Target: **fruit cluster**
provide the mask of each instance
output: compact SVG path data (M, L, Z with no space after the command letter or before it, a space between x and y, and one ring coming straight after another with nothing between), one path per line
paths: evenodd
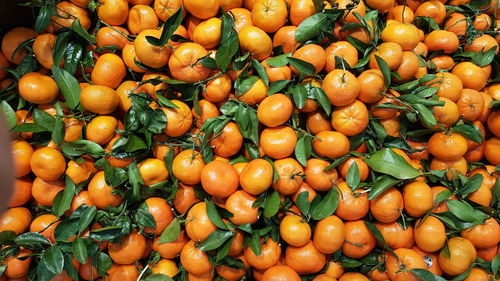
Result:
M9 207L0 218L0 281L38 280L43 281L95 280L115 281L156 280L372 281L483 281L499 279L500 205L500 76L498 0L72 0L68 1L42 0L29 2L36 14L32 28L16 27L2 35L0 58L0 107L11 131L16 181Z

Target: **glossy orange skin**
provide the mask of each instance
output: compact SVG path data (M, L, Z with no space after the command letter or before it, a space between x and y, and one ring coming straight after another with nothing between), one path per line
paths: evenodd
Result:
M117 92L110 88L105 86L96 85L92 85L83 89L80 94L80 103L85 110L95 113L103 115L112 113L118 106L120 102Z
M193 185L200 183L201 179L201 174L202 170L205 165L201 155L195 151L189 150L184 150L175 157L173 161L172 168L174 176L179 179L182 183L186 184Z
M449 239L447 243L450 255L450 258L446 257L442 250L439 254L439 263L442 270L446 273L452 276L455 276L462 273L466 271L472 262L476 257L477 253L474 247L470 241L464 238L460 237L454 237Z
M58 97L59 93L59 88L56 83L54 79L46 75L41 74L36 72L32 72L26 74L22 76L18 83L19 92L22 97L28 101L37 104L45 104L49 103L53 101Z
M96 85L100 85L108 87L113 89L118 87L126 74L126 69L125 65L123 61L119 56L114 54L109 53L103 55L98 58L96 62L92 71L91 76L92 82Z
M346 41L338 41L333 43L332 43L325 49L326 57L325 70L329 72L336 68L336 60L335 56L339 56L345 59L346 62L352 67L358 63L358 51L353 45Z
M341 219L333 215L319 221L316 225L314 233L313 241L316 248L321 252L325 254L330 254L340 249L344 240L345 236L345 228L344 224Z
M113 188L105 183L104 171L99 171L101 172L96 173L92 180L90 182L88 186L89 198L93 204L97 207L105 210L108 206L112 207L116 207L120 205L122 201L122 197L117 194L112 194Z
M185 231L181 231L179 235L175 241L167 243L163 243L159 244L159 236L155 238L153 242L152 247L153 250L158 252L162 258L168 259L172 259L178 256L181 252L184 246L189 240L189 238L185 236Z
M44 147L36 150L33 154L30 161L30 167L34 174L44 180L49 181L54 181L58 179L63 175L66 168L66 163L63 154L57 150L53 148L48 147ZM48 166L47 163L52 163Z
M328 97L331 103L336 106L344 106L349 104L353 102L359 94L360 90L360 85L358 81L354 75L350 72L346 70L335 69L331 71L326 75L324 79L321 87L324 91Z
M225 208L230 212L234 214L234 216L230 218L230 221L235 224L240 225L246 223L252 224L257 222L259 213L258 208L254 208L253 205L258 198L250 194L249 194L243 190L238 190L232 194L228 197L225 204Z
M113 264L110 269L106 272L109 276L106 276L106 280L115 281L131 281L135 280L139 277L139 273L137 268L136 265L123 265Z
M211 70L205 66L197 62L198 59L208 54L207 50L202 46L196 43L184 43L178 46L172 54L168 62L168 66L171 71L172 76L176 79L187 82L196 82L208 78L210 74Z
M268 33L272 33L275 32L286 23L288 16L287 6L285 0L257 0L252 8L252 21L255 26L259 28Z
M389 247L392 249L404 248L408 248L412 247L414 243L413 227L408 225L407 229L403 229L398 222L384 223L375 222L374 224L381 233Z
M159 236L163 231L170 223L174 217L171 206L167 203L165 199L157 197L151 197L146 199L144 203L148 206L148 212L153 216L157 227L153 229L149 228L145 228L144 231L148 233L153 233Z
M319 272L326 264L326 258L324 254L320 252L314 245L314 244L311 240L304 245L299 247L292 246L288 246L286 250L285 257L285 264L289 266L293 269L300 274L311 274Z
M267 128L263 130L260 136L260 144L265 154L274 159L282 159L290 156L294 152L295 146L297 142L297 136L295 131L291 128L287 126L277 126L279 127Z
M412 273L408 271L404 272L397 272L403 267L409 270L410 269L420 268L425 269L425 263L423 257L415 251L407 248L401 248L394 250L394 254L399 257L399 262L393 254L388 254L386 262L388 274L391 280L400 281L406 280L410 281L418 281L419 279Z
M88 12L84 9L74 4L67 1L63 1L56 4L57 12L57 17L55 14L51 17L54 28L58 30L65 27L67 28L71 28L74 21L78 19L80 24L85 30L89 29L91 25L91 21Z
M293 214L289 214L281 219L279 229L281 238L290 245L298 247L302 246L309 242L311 237L311 229L308 223L304 221L301 217Z
M203 168L201 176L201 182L202 186L206 192L213 196L221 198L225 198L229 196L235 192L239 185L239 177L237 172L232 165L226 162L218 160L216 160L209 163Z
M256 255L251 248L247 246L244 251L245 258L250 265L256 269L261 270L265 270L277 264L281 255L281 247L276 242L271 239L268 239L264 242L261 241L261 251L260 255Z
M258 195L266 190L271 186L273 178L273 168L271 164L267 161L262 159L255 159L251 161L244 167L239 176L239 183L244 190L249 193L254 195Z
M286 158L284 159L277 160L274 162L274 166L278 174L279 178L272 184L273 188L279 192L284 195L288 195L296 192L299 188L303 181L302 175L304 171L303 167L295 159L291 158Z
M361 189L353 190L348 186L346 182L341 182L337 184L337 188L340 194L338 206L335 212L336 215L342 219L352 221L360 219L366 215L370 207L369 205L368 194Z
M111 258L115 263L123 265L131 264L137 261L141 258L143 254L146 249L146 241L145 237L141 234L137 233L137 231L133 231L133 232L123 238L120 242L116 243L110 243L108 247L108 252Z
M307 160L307 165L304 172L306 176L305 181L314 189L320 191L326 191L330 189L333 185L336 180L337 180L338 176L337 170L334 168L327 170L323 170L331 164L327 161L324 160L313 158Z
M198 241L202 241L206 239L211 233L218 228L212 223L207 214L205 202L200 202L192 206L187 214L186 219L185 228L187 234L191 240Z
M319 156L326 157L332 159L340 158L349 152L349 141L345 135L341 133L333 131L324 131L316 134L312 142L313 149Z
M351 221L344 223L346 232L345 238L346 242L343 243L342 247L342 251L346 256L357 259L365 256L372 251L376 244L376 240L366 226L363 220L359 220L355 221ZM363 246L356 246L361 245Z
M33 29L22 27L17 27L12 29L5 34L2 39L1 48L2 52L9 61L17 65L21 63L23 59L26 54L26 50L22 49L20 50L13 56L15 51L19 45L25 41L36 37L37 33Z
M130 8L129 13L127 20L127 24L128 28L132 34L137 34L144 30L149 29L156 29L159 25L159 20L153 8L149 6L140 4L139 5L135 5Z
M487 248L492 247L498 244L500 237L500 227L497 221L493 218L489 218L484 224L480 224L473 227L465 230L461 232L461 236L468 239L476 248Z
M55 242L55 237L54 233L56 228L59 224L61 220L57 217L51 214L43 214L33 219L30 226L30 232L38 232L53 243Z
M27 203L32 197L31 192L32 194L32 188L33 182L31 178L29 177L23 177L19 178L14 179L14 189L8 204L8 207L18 207L23 205Z
M118 26L125 23L128 16L129 9L127 0L99 0L100 5L97 9L97 14L99 19L110 25L114 25Z
M31 224L32 218L31 212L25 207L15 207L9 209L3 213L0 219L0 231L4 231L9 230L14 232L19 235L25 232Z
M33 182L31 193L33 197L39 205L46 206L52 206L52 203L57 194L64 189L64 181L60 179L53 181L46 181L39 177L37 177Z
M273 43L268 35L261 29L257 27L253 26L247 26L242 28L238 34L238 38L240 43L240 47L252 53L254 58L261 61L267 58L271 55L272 51Z
M192 274L199 275L207 273L211 271L213 267L209 261L206 253L197 248L196 247L194 241L191 240L186 244L182 250L180 258L181 262L186 270L187 271Z
M182 135L190 129L193 122L193 117L192 113L190 109L184 102L177 100L171 100L171 102L179 108L161 108L164 112L166 116L167 120L167 124L165 128L165 135L172 137L177 137Z
M232 122L228 122L222 129L220 134L209 143L213 146L213 151L218 155L224 157L229 157L235 155L241 148L243 144L243 137L236 123Z
M5 263L7 266L5 270L3 275L10 279L8 280L13 280L17 278L21 278L28 274L29 269L32 257L29 257L23 260L19 259L19 258L28 256L33 253L29 250L22 247L16 256L10 256L6 258Z
M286 122L290 117L292 112L293 106L291 101L286 95L278 93L268 97L263 100L259 105L257 109L257 115L259 122L269 127L276 127Z
M406 185L403 189L403 195L405 210L408 214L415 217L419 217L425 214L432 206L432 202L433 198L431 189L426 183L420 182L413 182Z
M446 236L445 225L438 219L432 216L428 216L422 223L420 220L416 223L421 225L415 227L414 233L415 235L415 241L419 248L425 251L430 252L434 252L438 251L443 248L446 242Z
M297 272L292 269L291 267L284 265L276 265L266 270L262 276L260 280L261 281L278 281L282 280L293 281L300 281L301 279Z
M96 42L98 47L116 46L122 50L128 42L128 38L127 40L126 36L130 35L128 30L119 26L108 27L106 26L99 29L96 34Z

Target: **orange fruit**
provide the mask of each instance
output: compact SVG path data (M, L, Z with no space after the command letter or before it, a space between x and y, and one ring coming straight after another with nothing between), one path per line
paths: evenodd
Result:
M255 159L251 161L244 167L239 176L239 183L244 190L249 193L255 195L259 195L270 187L272 183L273 179L273 168L271 164L267 161L262 159Z
M117 92L110 88L105 86L95 85L90 85L82 90L80 94L80 103L86 111L88 111L99 114L103 115L112 113L118 106L120 102Z
M292 112L293 106L291 101L286 95L278 93L270 96L264 99L259 105L257 109L257 115L259 122L269 127L276 127L286 122L290 117Z
M43 214L33 219L30 226L30 232L38 232L53 243L55 242L55 238L54 234L55 230L59 224L60 222L59 218L54 215L50 214Z
M342 245L342 253L347 256L356 259L361 258L365 256L373 250L376 244L376 241L374 237L366 226L364 220L358 220L352 221L345 222L345 240Z
M335 252L341 248L344 240L345 234L345 228L344 224L341 219L333 215L321 220L317 223L315 227L313 241L316 248L321 252L325 254L330 254Z
M395 70L400 66L402 60L403 54L403 48L399 44L392 42L384 42L377 47L377 49L373 50L370 55L369 64L370 69L379 69L379 67L375 56L379 57L385 61L389 67L390 71Z
M410 23L388 22L386 26L382 31L381 35L381 39L385 42L393 42L399 44L404 51L410 51L414 49L417 45L419 41L418 35L418 31L417 27Z
M335 214L339 217L344 220L357 220L363 217L368 213L369 207L369 203L368 196L366 192L362 193L362 189L353 190L348 186L346 182L341 182L337 184L337 189L339 190L340 194L338 205Z
M304 172L306 177L305 180L314 190L322 191L326 191L332 188L333 184L337 180L338 176L337 170L334 168L327 170L324 169L331 164L327 161L323 160L314 158L307 159L307 165Z
M347 9L348 6L350 8L349 9L342 19L344 21L349 23L358 22L360 21L354 16L355 11L359 16L364 17L366 12L365 1L359 0L361 1L357 2L350 0L334 0L333 5L338 4L337 9ZM352 9L351 6L355 6Z
M278 175L278 179L273 182L274 189L284 195L292 194L298 190L301 185L303 181L302 174L303 176L304 171L303 167L295 159L291 158L286 158L284 159L276 160L274 163L274 168Z
M204 190L209 194L216 197L223 198L227 197L235 192L239 185L239 176L237 172L232 165L226 162L218 160L216 160L209 163L203 168L201 176L201 183Z
M139 260L142 256L146 248L146 239L143 235L138 233L135 229L128 235L122 238L120 242L114 243L109 243L108 250L109 255L114 262L121 265L125 265L132 264Z
M442 270L447 274L451 276L455 276L460 274L466 271L475 259L477 255L476 251L472 243L467 239L460 237L453 237L448 240L447 244L447 248L449 252L449 255L445 254L444 249L440 251L439 256L439 264Z
M301 279L297 272L290 267L285 265L277 265L269 268L265 271L260 280L261 281L277 281L281 280L294 281L300 281Z
M102 47L115 46L121 49L123 49L128 42L129 42L127 36L129 35L129 31L122 27L118 26L114 26L110 27L104 26L97 31L96 36L96 42L98 47Z
M403 198L405 211L411 216L415 217L419 217L423 215L431 208L433 204L432 199L433 198L431 188L427 184L423 182L416 182L409 183L404 186L403 193Z
M470 121L474 121L478 119L481 115L484 109L484 99L482 95L478 91L470 89L464 89L461 95L457 101L457 104L460 115L463 119Z
M131 281L136 280L139 276L138 267L135 265L125 265L113 264L110 269L106 272L107 276L106 275L106 280L113 281Z
M17 65L21 63L26 54L26 50L24 48L20 50L14 54L14 51L24 42L37 36L37 33L33 29L22 27L17 27L10 30L4 35L2 40L1 47L2 52L9 61Z
M95 117L87 124L86 133L87 140L89 140L101 145L108 143L115 135L115 131L118 127L118 122L116 118L112 116L101 115Z
M54 79L49 76L45 75L36 72L32 72L24 75L20 78L18 84L19 94L26 100L32 103L39 104L45 104L50 103L58 97L59 93L59 88Z
M32 47L35 57L40 64L47 69L51 69L54 63L52 54L56 38L55 34L47 33L45 34L41 34L36 37ZM0 60L2 61L2 65L8 66L8 62L2 53ZM2 78L2 75L0 75L0 78ZM5 58L5 63L4 61Z
M167 123L165 129L165 135L172 137L178 137L182 135L188 131L191 127L193 120L192 113L188 105L183 102L179 100L170 100L178 108L161 108L166 115Z
M260 144L265 154L266 155L274 159L282 159L290 156L294 152L295 146L297 142L297 136L294 130L287 126L277 126L279 127L267 128L263 130L260 136Z
M429 51L442 51L446 54L450 54L455 52L459 46L459 40L456 34L452 32L444 30L434 30L426 36L424 42L427 46Z
M309 242L311 237L311 227L304 219L297 215L289 214L282 218L280 222L279 230L281 238L290 245L298 247L302 246Z
M280 258L281 254L281 248L278 243L269 238L265 241L261 241L260 244L261 251L259 255L256 255L251 248L247 246L244 251L244 255L248 263L253 267L258 270L265 270L277 264Z
M213 136L213 138L210 144L212 146L214 153L220 156L225 157L229 157L235 155L241 148L243 144L243 137L239 129L237 124L233 122L229 122L223 127L221 131L217 137Z
M153 233L159 236L163 231L170 223L174 217L171 207L163 198L155 197L150 197L144 201L148 209L148 211L153 217L155 221L156 226L154 229L146 228L143 230L148 233Z
M404 207L403 196L400 191L392 187L391 187L372 200L370 200L370 210L373 216L379 221L384 223L388 223L396 221L399 218Z
M99 57L96 62L92 71L91 76L92 81L95 85L99 85L108 87L113 89L118 87L126 74L126 70L125 65L122 59L117 55L111 53L107 53Z
M245 26L240 30L238 34L238 38L240 46L243 50L249 51L253 56L257 60L261 61L267 58L271 55L272 51L273 43L271 39L267 33L261 29L255 26Z
M108 206L112 207L116 207L120 205L122 201L122 197L117 194L113 194L113 188L106 183L104 173L105 172L101 171L96 173L90 182L88 186L89 196L90 201L97 207L105 210Z
M467 146L466 139L462 136L456 133L450 133L448 134L441 132L432 135L428 142L428 149L431 154L436 157L445 160L456 160L460 158L464 155L467 150Z
M174 13L178 11L182 4L182 1L178 1L174 0L175 1L167 0L155 0L153 4L153 7L159 20L163 21L163 22L170 18Z
M15 178L14 183L13 192L8 204L8 207L18 207L23 205L27 203L32 197L31 192L32 194L32 187L33 183L31 178L26 176L25 177Z
M140 61L136 54L134 42L127 42L123 48L122 53L122 58L126 66L134 71L139 73L143 73L146 72L146 69L140 67L136 62L136 61Z
M314 44L308 44L298 49L293 53L292 57L307 62L311 64L315 67L315 74L319 73L324 67L326 63L326 54L322 47L318 45ZM299 74L299 71L292 66L291 65L291 69L294 74Z
M10 208L3 212L0 219L0 231L12 231L19 235L23 233L27 230L30 225L32 220L32 216L30 212L27 208L23 207L13 207L15 208Z
M52 203L57 194L64 189L64 182L59 179L52 181L46 181L39 177L37 177L33 182L32 191L32 195L38 204L44 206L52 206Z
M383 76L380 70L376 69L370 69L362 72L357 78L358 82L359 82L360 86L359 94L357 98L364 103L373 103L378 101L383 98L383 94L385 90L385 84Z
M172 75L175 79L187 82L195 82L203 80L209 77L210 73L210 69L198 62L199 59L207 55L208 53L205 48L201 45L196 43L191 43L189 42L178 45L168 61L168 66Z
M353 136L358 134L365 130L368 124L369 118L368 114L368 110L363 102L356 100L352 103L344 106L337 107L332 111L331 120L333 128L337 131L347 136Z
M337 62L335 56L342 57L349 65L351 67L355 66L358 62L358 52L356 48L350 43L346 41L338 41L333 43L332 43L325 49L326 57L325 70L328 72L334 70L339 62ZM300 0L293 0L296 1L302 1Z
M127 0L99 0L98 3L100 4L97 8L97 14L100 20L101 20L109 25L113 25L119 26L125 23L127 19L129 10L128 4Z
M459 77L463 84L463 87L466 88L475 90L480 91L486 84L488 77L485 73L480 67L470 62L467 61L456 64L452 71L452 73Z
M33 148L28 142L21 140L17 140L12 142L11 147L12 151L12 155L15 167L15 177L21 177L27 175L31 172L30 161L34 152Z
M500 237L500 227L497 221L493 218L490 218L483 223L485 224L479 224L470 228L468 228L461 232L461 236L467 239L477 248L487 248L492 247L498 244Z
M295 40L295 35L297 28L296 26L291 25L289 26L284 26L282 27L274 34L272 42L272 47L276 47L281 46L283 47L283 52L285 53L289 53L293 51L300 44Z
M131 7L127 19L127 27L131 34L138 34L144 30L149 29L156 29L159 25L159 21L154 9L152 7L145 5L139 4Z
M443 248L446 242L446 238L445 225L438 219L432 216L428 216L422 223L419 219L416 223L414 232L415 236L415 241L419 248L425 251L430 252L434 252L438 251Z
M154 185L158 183L163 182L168 179L169 174L165 164L163 161L155 158L149 158L140 162L137 166L141 175L144 185L149 186Z
M276 32L280 28L286 23L288 16L288 12L286 2L283 0L259 0L255 2L252 8L252 21L255 26L261 29L265 32L270 33Z
M165 66L169 61L171 55L171 51L170 47L166 46L155 46L148 42L146 38L149 36L159 39L161 35L161 30L153 29L147 29L140 32L136 37L134 41L134 48L135 54L139 61L148 66L154 68L161 68ZM176 69L171 69L173 73Z
M313 149L319 156L326 157L332 159L340 158L345 155L349 152L349 141L345 135L341 133L333 131L324 131L315 135L315 137L312 142Z
M426 1L419 5L415 11L415 15L416 17L421 16L426 16L430 17L435 20L438 25L442 24L446 16L446 9L444 4L439 1L435 0L430 0L432 1Z
M413 228L411 225L404 229L402 227L398 222L394 221L395 222L385 223L375 222L374 225L381 233L388 246L392 249L407 248L411 247L414 243L414 239Z
M185 229L187 234L191 240L198 241L202 241L206 239L211 233L218 228L212 223L207 214L206 206L206 202L201 202L192 206L192 207L187 214L186 218Z
M202 19L206 19L214 17L217 14L219 7L218 1L214 0L205 1L199 0L188 0L183 2L183 5L186 10L191 14L196 17Z
M297 247L289 245L286 250L285 257L285 264L293 269L300 274L311 274L319 272L325 266L326 262L326 256L317 249L312 241L308 241L305 245Z
M248 193L243 190L238 190L232 194L228 197L225 203L225 209L230 212L234 215L230 219L231 222L237 225L240 225L246 223L253 224L257 222L259 212L258 208L253 206L253 205L258 198Z
M32 255L32 251L24 248L21 248L18 253L14 256L8 256L5 260L6 268L3 275L11 280L15 280L17 278L22 278L27 275L30 267L31 260L32 258L28 255ZM25 259L19 259L25 257Z
M203 47L207 49L213 48L220 44L219 43L221 38L221 25L222 23L220 19L216 18L211 18L202 22L198 25L196 27L193 34L193 41L199 44Z
M292 0L290 6L290 17L291 23L295 26L299 26L300 23L310 16L311 16L316 13L315 5L314 5L313 1L309 0Z
M328 97L332 105L339 106L344 106L350 104L355 101L360 91L360 85L358 81L354 75L350 72L346 70L336 69L331 71L326 75L324 79L321 87L324 91Z
M205 164L200 154L192 150L184 150L177 155L174 159L172 164L172 168L174 176L179 179L182 183L194 185L200 183L201 179L201 173L203 168Z
M250 105L254 105L259 103L265 99L267 95L267 92L268 88L263 81L259 78L248 91L239 96L237 96L237 99L241 101Z
M426 265L423 257L415 251L411 249L405 248L400 248L395 250L394 249L394 254L388 254L386 261L387 271L390 279L396 281L416 281L421 280L408 270L415 269L425 269Z
M62 153L57 150L53 148L47 147L42 148L38 149L33 153L30 161L30 165L31 169L36 176L44 180L49 181L53 181L59 179L64 173L66 169L66 164L65 159ZM50 163L50 165L47 164Z

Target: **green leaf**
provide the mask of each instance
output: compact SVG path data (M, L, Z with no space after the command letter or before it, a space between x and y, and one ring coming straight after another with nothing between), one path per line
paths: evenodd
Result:
M95 206L91 206L91 207L86 208L82 213L79 219L79 224L78 222L79 228L78 233L80 234L84 232L90 224L91 222L95 217L97 213L97 210Z
M425 269L417 268L413 269L410 269L410 270L415 276L423 281L446 281L446 279L436 275Z
M267 87L269 84L269 79L268 77L265 69L260 62L255 59L252 59L252 64L258 75L265 84Z
M462 198L464 198L469 194L478 190L480 187L483 181L483 175L478 173L478 174L473 175L464 185L458 192L458 193L462 195Z
M49 271L55 274L59 274L62 273L64 265L64 258L63 253L60 247L56 245L54 245L45 250L42 255L44 263Z
M293 99L298 109L302 109L307 99L307 91L304 85L303 84L299 84L289 88L291 90Z
M205 200L206 204L206 208L207 214L209 218L212 222L215 225L219 228L226 230L228 230L229 229L227 225L225 224L220 216L214 203L211 201L207 199Z
M321 88L317 87L311 87L310 90L311 93L315 98L319 104L325 112L327 116L330 116L332 106L328 97L324 91Z
M246 236L245 239L245 244L249 246L252 251L253 251L255 255L260 255L261 253L260 235L259 234L256 230L251 236Z
M322 13L317 13L307 18L302 22L299 25L296 31L295 36L297 42L304 42L320 34L321 30L321 27L327 23L328 19L327 14L320 12Z
M316 70L314 66L310 63L297 58L291 57L287 57L287 59L290 64L290 66L294 67L296 70L303 74L307 76L311 76L315 74Z
M0 103L0 110L3 114L3 116L5 119L7 123L9 129L11 129L15 127L16 125L16 116L14 111L10 105L5 100Z
M214 250L218 248L225 242L231 238L235 235L235 232L231 231L218 229L210 234L198 247L199 249L203 251L207 251Z
M175 104L173 103L169 100L163 96L162 95L158 95L158 102L161 106L169 108L180 108Z
M279 80L270 84L267 94L268 96L279 92L285 88L291 81L292 80Z
M170 277L166 275L162 274L154 274L149 276L146 278L142 280L146 281L170 281L174 280Z
M360 183L360 175L358 166L355 160L349 168L346 177L346 182L348 186L352 189L356 188Z
M264 217L266 218L270 218L277 214L278 211L281 203L278 192L274 191L266 198L264 206Z
M284 66L288 64L288 62L287 58L291 56L291 53L284 53L286 54L282 54L275 57L268 58L266 61L267 64L272 67L280 67Z
M61 68L54 64L52 67L52 71L56 82L62 93L65 99L66 104L71 108L75 108L78 106L80 97L80 89L79 84L76 78L70 74L67 70Z
M34 123L36 124L45 127L48 131L52 131L54 129L55 123L55 117L37 108L33 111L33 115Z
M311 203L308 201L309 193L310 192L304 191L298 195L296 202L296 204L299 209L304 215L308 216L310 211Z
M465 137L466 138L478 143L481 143L483 139L481 132L478 127L474 124L462 124L456 126L452 128L452 131L461 135Z
M113 263L111 259L107 254L103 252L99 252L97 258L98 259L93 259L92 261L95 266L99 276L103 276L105 275L107 270L111 267Z
M52 12L54 9L54 5L52 4L47 4L41 7L35 22L35 30L38 34L39 33L46 28L49 24L51 20L51 16Z
M90 233L90 238L93 239L101 241L107 241L115 239L122 236L122 233L123 227L119 226L108 226L110 227L99 228L101 229L92 230Z
M81 37L86 40L89 44L95 44L96 42L94 36L90 35L81 25L79 20L78 18L72 22L72 30L76 33Z
M21 234L17 237L14 240L16 244L21 245L40 244L44 244L49 245L51 242L45 237L39 233L37 232L27 232L22 234ZM4 233L6 232L1 232Z
M398 179L411 179L420 176L420 172L416 169L411 166L404 158L396 153L392 150L387 148L383 148L370 156L370 158L362 158L374 171L385 174L390 175Z
M65 182L65 186L64 190L60 191L57 195L53 202L52 209L54 214L59 217L63 215L66 211L70 209L73 198L75 194L76 185L75 187L75 185L69 177L66 177Z
M469 204L463 201L457 200L450 200L446 202L448 208L451 213L460 219L466 222L477 223L482 223L486 218L487 220L487 215L476 209L475 209Z
M312 153L312 144L311 137L307 135L302 135L298 140L295 149L295 155L298 162L303 166L307 166L307 158L308 160Z
M386 88L390 86L391 84L391 72L389 67L387 63L384 59L376 55L375 54L375 58L381 72L382 72L384 79L385 86Z
M163 23L163 29L159 39L151 36L146 36L146 40L152 45L162 47L166 45L173 34L177 29L181 23L183 15L183 7L181 6L176 12Z
M234 20L232 16L227 13L222 14L221 35L221 40L217 51L215 55L215 59L218 69L219 67L222 71L226 71L233 58L237 53L239 48L239 44L238 35L234 28Z
M81 263L85 263L87 262L88 254L85 242L83 239L84 238L76 237L72 244L73 255L77 261Z
M236 94L237 97L244 95L248 90L253 87L253 86L259 79L257 76L251 75L241 80L238 77L237 81L238 83L235 82Z
M375 227L375 225L368 221L364 221L364 222L366 226L378 242L386 249L390 250L390 248L387 244L382 234L379 230L379 229Z
M78 157L84 154L87 154L95 158L97 158L104 155L104 150L101 146L94 142L86 140L78 140L71 142L66 142L61 145L62 152L67 155L74 157Z
M491 262L491 272L496 273L497 273L500 268L500 254L497 254L493 260Z
M337 208L339 200L339 194L336 188L334 187L333 187L311 212L312 218L315 220L321 220L333 214Z
M174 218L165 229L161 235L158 241L158 244L169 243L175 241L179 236L181 231L181 227L178 219Z
M122 168L115 167L108 164L107 164L104 171L105 173L105 178L106 184L113 187L117 187L123 184L128 178L128 174L126 170Z
M51 138L54 142L55 143L59 145L60 144L64 141L65 131L65 124L62 118L58 117L57 117L55 122L51 137Z

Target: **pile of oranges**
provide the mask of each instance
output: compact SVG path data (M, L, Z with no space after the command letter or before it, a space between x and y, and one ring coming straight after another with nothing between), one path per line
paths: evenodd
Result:
M378 281L499 280L500 256L500 109L499 0L111 0L30 1L36 15L31 27L16 27L2 35L0 58L0 107L11 132L16 181L9 207L0 218L0 281L29 280L52 281L85 280L128 281L143 280Z

